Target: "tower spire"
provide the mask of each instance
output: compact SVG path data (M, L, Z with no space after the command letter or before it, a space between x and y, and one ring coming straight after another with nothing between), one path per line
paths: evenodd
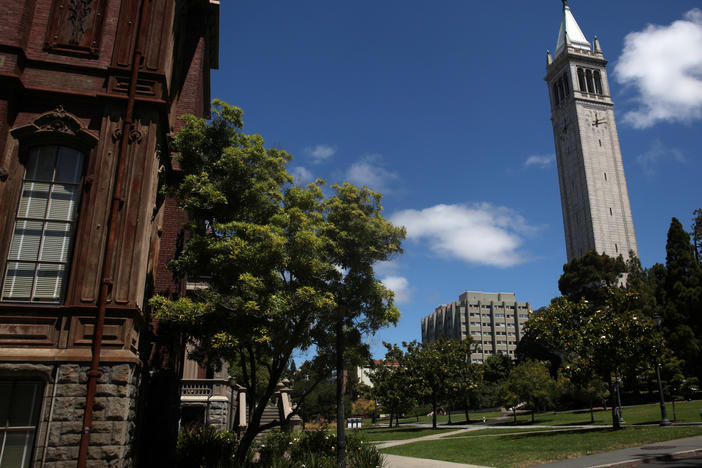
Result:
M563 6L562 18L557 41L555 56L559 55L565 47L573 47L578 49L591 50L591 46L579 26L572 13L568 4L567 0L562 0Z

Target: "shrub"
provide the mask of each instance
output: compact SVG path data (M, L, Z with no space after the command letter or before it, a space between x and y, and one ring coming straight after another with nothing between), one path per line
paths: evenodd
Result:
M375 446L361 443L355 450L347 450L348 460L352 468L382 468L385 464L384 457Z
M177 468L222 468L229 467L233 456L238 446L238 438L235 433L226 431L217 431L213 428L198 427L194 429L180 431L177 446Z

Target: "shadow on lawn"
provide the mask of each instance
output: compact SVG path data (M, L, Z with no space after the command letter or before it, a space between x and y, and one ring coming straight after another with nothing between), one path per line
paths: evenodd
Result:
M557 436L561 436L567 433L568 435L577 434L585 434L613 432L612 428L606 427L599 429L576 429L565 431L551 431L527 433L514 433L509 435L501 436L510 440L521 439L536 438L534 437L547 438Z
M395 432L412 433L425 431L428 429L425 427L412 427L408 426L404 427L401 424L399 427L395 427L391 428L387 427L378 427L364 428L362 431L369 434L378 433Z

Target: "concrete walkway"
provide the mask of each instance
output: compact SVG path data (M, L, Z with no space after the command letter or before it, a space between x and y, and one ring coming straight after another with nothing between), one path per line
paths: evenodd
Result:
M386 461L385 468L489 468L476 465L462 464L436 460L417 458L385 454L384 456Z

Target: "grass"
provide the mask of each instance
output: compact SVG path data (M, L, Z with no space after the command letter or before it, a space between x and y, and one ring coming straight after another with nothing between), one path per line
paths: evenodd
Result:
M492 412L473 412L469 413L470 417L470 422L467 424L482 424L482 418L485 417L487 422L493 421L502 415L499 411L494 411ZM426 424L432 424L432 416L413 416L411 417L400 418L400 424L415 424L419 423ZM452 424L466 425L465 415L462 413L452 413ZM444 425L448 424L448 415L437 415L437 424ZM383 424L383 421L387 426L387 419L379 420L379 424Z
M353 432L359 435L363 440L371 442L378 442L394 440L403 440L426 436L427 435L438 434L453 431L453 429L440 429L434 430L430 428L416 427L401 427L397 428L379 427L370 427L357 430L346 430L349 432Z
M591 425L589 409L569 411L536 413L534 425ZM656 404L623 407L623 416L626 424L657 424L660 420L660 406ZM700 409L702 409L702 401L682 402L676 402L676 422L700 422ZM595 425L611 425L611 410L594 410ZM516 425L532 425L530 412L518 413ZM673 420L672 405L668 402L666 406L669 419ZM511 414L509 419L502 424L506 426L515 425Z
M381 450L384 453L454 462L510 468L522 467L656 442L698 435L702 435L702 426L678 427L654 427L629 427L619 431L612 431L608 428L563 432L547 432L464 438L445 438L433 441L417 442Z
M493 429L485 429L463 432L462 433L446 435L445 438L460 438L477 437L489 435L507 435L523 433L541 432L568 431L576 431L581 429L570 429L566 427L557 429L551 428L517 428L503 427L505 428Z

